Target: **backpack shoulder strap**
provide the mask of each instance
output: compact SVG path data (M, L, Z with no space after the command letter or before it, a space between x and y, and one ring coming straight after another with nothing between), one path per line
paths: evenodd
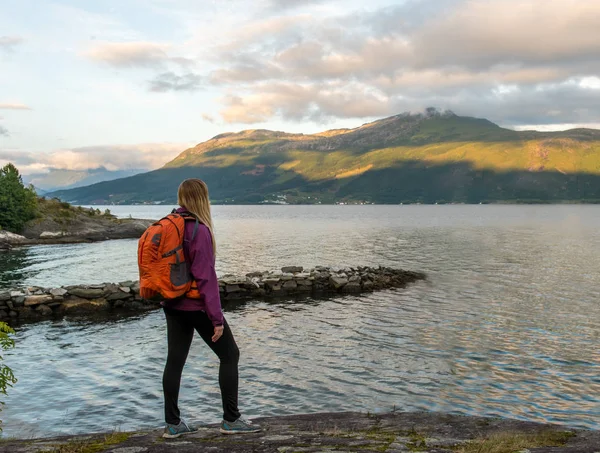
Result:
M182 211L184 212L177 213L183 217L185 221L189 221L194 220L195 224L191 240L194 240L195 237L199 228L200 222L197 217L193 214L187 211ZM174 214L176 210L174 208L173 212Z

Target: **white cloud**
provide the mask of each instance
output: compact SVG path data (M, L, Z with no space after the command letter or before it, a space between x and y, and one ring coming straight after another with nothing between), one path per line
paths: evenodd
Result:
M28 106L24 104L18 103L0 103L0 110L30 110L32 109Z
M103 167L109 170L145 169L152 170L160 167L194 144L188 143L161 143L155 144L150 143L146 144L97 146L58 150L47 153L36 153L17 150L0 150L0 165L10 162L14 163L23 174L42 173L51 169L82 170L94 169Z
M16 36L0 36L0 50L3 50L7 52L12 52L16 46L20 45L24 40L22 37Z
M88 57L93 60L104 62L112 66L120 68L145 67L160 67L169 62L173 62L185 65L190 62L184 58L178 57L171 57L168 55L169 45L150 42L113 42L111 43L101 43L95 45L84 54Z

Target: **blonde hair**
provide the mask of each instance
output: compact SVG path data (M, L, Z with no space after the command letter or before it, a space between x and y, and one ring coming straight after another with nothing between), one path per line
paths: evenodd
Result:
M214 253L216 257L216 244L212 220L211 213L208 189L207 185L200 179L191 178L183 181L178 188L178 204L192 214L209 229L211 236Z

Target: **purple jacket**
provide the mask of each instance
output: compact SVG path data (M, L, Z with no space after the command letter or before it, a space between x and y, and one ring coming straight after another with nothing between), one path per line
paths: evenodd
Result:
M196 222L186 220L183 246L186 259L192 276L196 281L201 298L197 299L184 298L166 301L162 304L166 307L184 311L205 311L214 326L223 325L224 319L221 306L218 281L215 269L215 260L210 230L200 222L193 240L192 238ZM185 212L185 208L178 208L177 213Z

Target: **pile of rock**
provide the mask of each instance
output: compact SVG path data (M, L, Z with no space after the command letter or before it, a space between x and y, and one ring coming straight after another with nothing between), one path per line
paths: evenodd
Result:
M383 267L374 268L368 267L335 268L318 266L313 269L305 271L302 267L284 267L279 271L251 272L242 277L225 274L219 281L221 298L224 302L231 300L282 297L301 295L324 295L340 293L358 293L404 286L408 283L425 278L425 274ZM139 294L139 282L125 281L117 284L109 283L94 285L79 285L56 288L32 287L0 292L0 319L16 320L47 317L53 315L78 314L119 309L140 311L158 307L159 302L144 300Z

